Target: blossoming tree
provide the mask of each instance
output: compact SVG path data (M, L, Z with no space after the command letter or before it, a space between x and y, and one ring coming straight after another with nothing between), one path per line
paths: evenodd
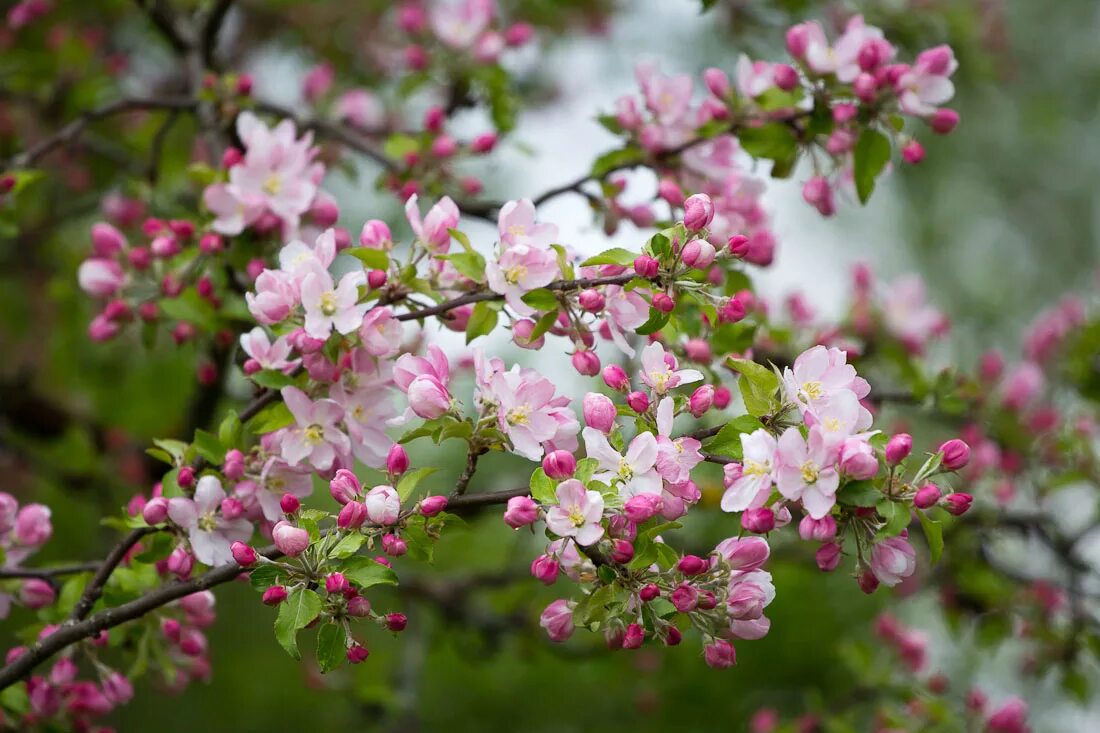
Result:
M123 535L104 557L69 565L36 565L31 556L52 538L50 508L0 493L4 613L14 603L38 613L0 671L4 722L82 730L133 695L131 676L158 673L176 687L218 672L203 630L216 620L215 587L243 578L257 591L255 615L291 657L313 656L321 672L368 662L373 638L407 628L402 606L378 603L378 590L422 577L439 541L476 513L495 512L510 529L538 539L524 583L551 585L558 596L536 619L552 643L596 633L611 651L688 644L715 670L735 665L737 647L775 633L766 608L783 589L769 573L773 545L795 537L811 546L797 561L852 575L852 593L911 584L918 572L979 615L1018 585L1040 590L1038 654L1060 661L1075 686L1074 656L1095 625L1084 604L1092 592L1074 543L1043 516L1003 510L1018 486L1040 493L1078 476L1095 481L1094 427L1081 401L1096 397L1096 322L1071 298L1037 321L1018 367L988 353L974 375L962 369L933 370L922 354L950 325L913 278L883 284L857 265L849 314L827 325L798 297L777 310L752 288L756 269L782 264L761 177L801 179L804 202L824 216L869 199L888 168L916 164L960 119L950 107L956 58L947 45L907 52L857 15L830 31L814 20L789 27L782 61L740 60L733 69L707 68L700 80L639 64L636 91L593 113L620 141L578 178L544 192L516 188L505 200L490 200L466 164L493 156L512 128L521 89L506 60L557 31L491 0L403 3L374 17L390 37L371 58L378 84L356 87L323 61L305 79L301 106L283 107L254 92L251 76L237 68L225 37L258 9L229 2L140 2L131 19L151 27L179 65L169 84L134 86L89 26L63 26L47 1L21 0L9 10L6 44L66 43L59 30L84 33L77 46L111 87L57 127L11 124L14 148L0 170L0 219L18 232L38 190L80 171L80 157L120 153L93 143L96 126L124 121L153 127L149 163L86 183L100 198L75 278L97 310L86 329L91 340L162 349L194 343L201 403L187 434L155 440L148 453L162 468L110 523ZM988 704L977 691L952 710L943 680L927 673L921 634L886 616L876 630L912 671L901 694L878 678L878 701L898 699L884 727L967 720L993 731L1025 731L1027 707L1017 699ZM352 222L326 187L332 170L359 157L380 170L376 184L404 206L407 237L379 218ZM1038 587L1006 570L969 523L1037 536L1065 565L1063 583ZM606 233L633 224L634 245L579 252L541 210L558 197L582 197ZM728 539L706 547L691 532L692 516L719 512ZM188 163L187 180L163 191L158 166L173 144ZM567 355L575 375L520 365L519 350ZM932 421L912 435L879 419L896 402ZM484 107L493 125L470 135L451 130L458 113ZM977 556L1004 587L967 588L968 564ZM13 105L38 103L30 72L11 81ZM506 476L478 471L498 453L516 456ZM439 457L457 444L465 459L452 473ZM1055 387L1074 396L1063 413L1051 407ZM494 236L465 233L474 219L494 224ZM905 708L917 687L937 704ZM720 499L703 502L705 486L721 483ZM970 513L977 486L992 488ZM1051 368L1066 353L1069 374Z

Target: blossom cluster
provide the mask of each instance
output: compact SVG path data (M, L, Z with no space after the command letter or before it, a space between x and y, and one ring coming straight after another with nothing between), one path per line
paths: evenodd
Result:
M20 567L52 537L51 510L43 504L32 503L21 506L15 498L6 492L0 492L0 555L3 559L3 568ZM10 612L10 608L13 601L32 609L42 608L53 603L56 596L55 587L45 580L33 577L16 582L18 587L14 596L7 592L0 591L0 618L6 618Z

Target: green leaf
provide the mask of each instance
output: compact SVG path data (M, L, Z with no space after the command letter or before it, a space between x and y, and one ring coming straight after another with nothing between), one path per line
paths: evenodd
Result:
M275 565L266 564L256 566L249 574L249 581L252 588L259 592L263 592L272 586L280 584L280 579L285 571Z
M557 482L547 476L543 468L539 467L532 473L529 484L532 498L541 503L546 504L553 504L557 502L555 493L557 485Z
M577 467L573 477L583 483L587 483L594 474L599 465L597 460L593 458L584 458L577 462Z
M402 159L410 153L417 152L420 146L417 140L412 136L400 133L395 133L388 138L384 145L383 150L386 156L392 159Z
M865 129L860 135L853 152L853 177L860 202L866 204L874 189L876 179L884 169L891 156L891 148L889 139L881 133L871 129Z
M926 479L939 471L942 465L943 455L940 451L929 457L922 465L913 478L912 484L916 485L921 483Z
M221 444L227 448L231 448L236 447L240 439L242 429L242 425L238 415L235 411L230 410L219 426L218 435L218 439Z
M879 531L877 535L882 538L898 536L907 528L911 521L911 512L909 506L886 497L883 497L876 505L877 512L884 518L886 523Z
M175 463L182 463L189 446L183 441L171 439L153 439L154 445L166 452L171 456Z
M558 299L553 291L545 288L538 288L524 294L521 299L526 304L539 311L545 312L552 311L556 311L559 305Z
M602 179L612 172L638 165L644 161L641 149L633 145L628 145L623 148L607 152L601 155L594 161L590 171L590 177L597 179Z
M763 427L762 423L755 417L751 415L743 415L727 423L705 446L706 452L730 458L736 460L742 460L742 448L741 435L751 433Z
M437 468L427 467L406 472L398 482L396 489L402 503L406 502L416 489L421 480L437 471Z
M448 254L438 258L449 261L459 273L471 280L479 283L484 282L486 278L486 263L484 257L478 253L474 252L462 252L464 253Z
M207 461L212 464L219 465L224 462L227 449L222 444L218 437L204 430L198 429L195 433L193 444L197 453Z
M930 560L933 565L937 563L941 556L944 548L943 527L941 523L931 518L923 511L917 511L917 515L920 521L930 552Z
M366 269L388 271L390 262L388 253L384 250L365 247L350 247L340 253L354 257L360 261Z
M282 389L284 387L294 385L296 382L294 378L282 372L274 370L264 370L248 376L254 383L261 387L276 390Z
M739 381L739 387L747 410L752 416L760 417L771 413L776 392L779 386L779 379L772 370L751 360L739 359L730 357L726 360L726 364L740 373L742 377Z
M347 579L363 589L381 584L392 585L397 585L398 581L396 573L390 568L372 559L360 556L353 556L344 561L342 565L342 571Z
M622 134L623 129L619 123L618 118L614 115L599 115L597 118L598 123L613 134L618 135Z
M672 314L660 311L651 307L649 317L647 321L636 328L635 331L638 335L648 335L659 331L666 326Z
M358 532L353 532L343 537L332 549L329 553L330 557L341 559L354 556L366 541L366 536Z
M469 253L476 253L474 250L468 237L465 233L459 230L451 228L447 229L452 238L456 240L465 251Z
M754 158L761 158L779 161L784 161L798 154L798 143L792 130L785 123L775 122L756 127L745 128L738 133L738 138L743 149Z
M635 252L621 248L612 248L590 258L581 263L581 267L601 265L613 265L630 266L639 255Z
M846 506L869 507L875 506L883 498L883 494L878 490L870 480L862 480L860 481L852 481L844 485L836 494L837 502L842 505Z
M174 298L161 298L158 302L158 307L163 314L173 319L190 323L207 331L214 331L218 330L220 323L218 312L210 302L200 296L193 288L189 288Z
M476 304L467 324L466 333L466 344L470 343L478 337L489 334L496 327L498 319L498 311L486 301L481 301Z
M536 321L536 324L530 336L529 341L536 341L546 333L557 321L559 311L557 309L549 310Z
M317 635L316 657L321 672L326 673L338 667L346 657L346 633L340 624L330 623L322 626Z
M294 423L294 418L289 409L283 402L279 401L269 405L248 421L247 426L249 432L259 435L269 433Z
M627 569L632 571L643 570L658 561L658 550L655 542L648 538L635 542L635 555L627 565Z
M322 605L321 599L314 591L306 589L299 589L292 592L288 598L280 605L278 616L275 622L275 633L277 641L292 658L299 660L301 656L297 646L297 635L298 631L308 625L319 615Z

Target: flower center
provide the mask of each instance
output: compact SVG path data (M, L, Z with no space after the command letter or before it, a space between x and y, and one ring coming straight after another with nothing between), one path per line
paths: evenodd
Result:
M513 408L507 412L506 419L509 424L514 425L526 425L530 422L529 418L532 410L528 404L524 404Z
M771 465L770 461L759 462L748 460L743 463L742 475L757 477L765 476L771 473Z
M625 458L620 458L618 471L618 475L623 481L628 481L634 476L634 471L631 465L627 462Z
M322 426L318 424L312 424L304 429L304 437L306 442L311 445L317 445L323 442L323 435L324 431Z
M577 527L582 527L585 523L585 519L579 505L573 505L569 510L569 519L572 524Z
M217 521L214 512L212 511L198 517L197 524L198 529L205 532L211 532L215 530L217 525Z
M320 311L326 316L330 316L334 315L337 309L336 298L334 291L325 291L320 298Z
M517 237L525 236L526 232L525 228L521 225L513 225L507 228L508 234L512 236Z
M801 476L804 483L809 484L815 483L819 475L819 469L817 465L811 461L807 461L801 465Z
M266 178L262 186L264 191L268 194L272 196L278 195L281 190L283 184L281 178L278 174L273 172Z
M513 285L518 284L520 280L527 276L528 268L524 265L518 264L504 269L503 273L507 282Z
M824 394L823 386L820 381L811 381L803 383L802 388L803 392L809 400L813 400L820 399Z
M823 424L826 430L830 432L836 432L841 430L843 426L843 422L838 418L832 417L824 419Z

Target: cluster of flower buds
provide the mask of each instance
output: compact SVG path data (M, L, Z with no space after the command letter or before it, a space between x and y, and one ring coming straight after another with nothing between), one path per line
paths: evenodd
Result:
M14 497L5 492L0 492L0 550L6 566L18 566L42 547L53 534L50 509L44 505L36 503L20 505ZM5 581L0 592L0 618L6 618L13 601L31 609L39 609L53 604L56 598L56 588L48 581L36 578L14 581Z
M536 29L528 23L518 22L506 26L501 24L495 0L461 0L433 3L427 8L417 0L410 0L397 5L396 18L400 30L408 36L410 42L402 51L405 66L414 71L426 71L436 65L445 65L457 61L485 65L496 64L506 49L523 47L534 39Z

